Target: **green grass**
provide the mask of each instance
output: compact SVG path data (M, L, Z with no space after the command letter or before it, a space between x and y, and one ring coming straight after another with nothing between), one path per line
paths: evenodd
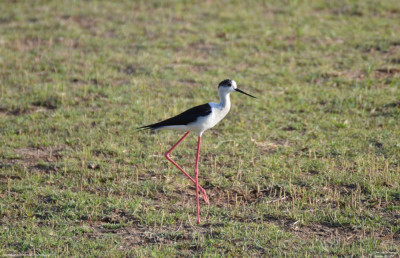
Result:
M70 1L2 1L0 8L0 255L103 256L230 256L399 255L400 235L400 99L400 30L398 1L315 1L205 1ZM233 78L243 90L257 96L256 100L232 93L232 110L223 122L203 135L200 169L201 184L207 190L211 203L208 207L201 201L203 224L195 225L195 195L193 185L174 167L164 159L163 153L182 136L175 132L135 132L135 128L176 114L194 105L217 100L217 83L226 78ZM192 174L197 137L192 134L171 155Z

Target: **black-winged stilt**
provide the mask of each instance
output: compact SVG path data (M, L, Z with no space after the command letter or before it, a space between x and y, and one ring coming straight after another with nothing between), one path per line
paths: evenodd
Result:
M197 223L200 224L200 213L199 194L199 190L201 191L205 202L208 204L209 202L206 192L198 183L198 165L199 161L201 137L204 131L213 127L223 119L228 113L231 106L229 94L235 91L246 95L255 98L255 97L237 88L236 82L234 80L226 79L219 83L218 92L220 99L220 103L214 103L212 102L194 107L178 115L160 122L137 128L140 129L148 129L153 130L168 129L182 131L186 132L182 138L169 150L165 153L165 157L189 178L196 186L197 218ZM180 144L191 131L198 133L198 140L195 170L195 180L168 156L174 148Z

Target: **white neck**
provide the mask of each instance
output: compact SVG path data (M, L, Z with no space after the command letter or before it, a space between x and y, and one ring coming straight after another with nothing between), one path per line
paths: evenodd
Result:
M229 93L223 92L224 93L220 92L219 91L220 101L219 105L223 108L228 107L229 110L231 104L230 101L230 95L229 97L230 93L228 92Z

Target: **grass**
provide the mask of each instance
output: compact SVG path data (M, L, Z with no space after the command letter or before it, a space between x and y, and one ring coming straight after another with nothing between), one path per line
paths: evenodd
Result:
M398 18L400 7L397 1L317 1L253 1L249 4L241 1L162 1L5 1L0 4L0 249L0 255L103 256L278 256L351 255L360 256L399 255L400 235L400 127L400 43ZM163 153L182 135L176 132L136 133L135 128L176 114L194 105L217 100L217 83L226 78L233 78L245 91L257 96L257 100L232 94L232 111L222 123L204 134L200 167L201 185L208 191L211 205L202 204L203 224L195 225L194 187L180 172L163 158ZM197 138L192 135L173 152L174 159L192 172Z

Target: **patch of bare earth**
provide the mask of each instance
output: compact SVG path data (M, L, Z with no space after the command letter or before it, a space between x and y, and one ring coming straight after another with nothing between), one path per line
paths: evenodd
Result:
M51 111L57 109L60 105L60 101L59 97L55 96L50 96L50 97L32 102L30 106L13 107L1 106L0 107L0 114L7 115L12 115L16 116L39 112Z
M4 175L0 174L0 183L7 183L9 179L10 181L10 179L13 180L20 180L21 178L21 177L14 175ZM0 194L0 198L1 197L4 195Z
M287 147L289 146L289 142L286 140L274 140L256 141L256 140L252 138L251 141L260 149L262 153L271 153L275 152L276 149L280 147Z
M92 232L86 234L88 238L98 238L103 235L110 234L114 234L122 239L123 245L119 246L119 249L123 249L150 244L171 244L176 242L173 238L168 236L174 229L167 227L163 227L158 229L154 229L150 227L143 226L139 224L133 226L118 228L113 229L106 226L107 224L97 222L89 224L91 225ZM177 240L185 239L185 237L180 237Z
M348 81L360 81L365 80L366 76L365 72L359 71L333 71L329 72L326 72L322 73L318 76L312 80L312 83L319 85L321 85L331 80L336 78L340 79L344 79ZM331 85L334 87L338 86L338 83L335 82Z
M400 245L400 236L398 233L394 233L387 229L372 231L354 227L349 225L333 226L329 224L319 223L309 223L306 225L298 225L301 223L291 221L281 224L285 230L291 232L297 236L302 239L317 239L325 241L329 241L348 242L348 243L370 237L381 240L383 242L389 244Z
M34 37L28 36L17 40L13 42L8 42L8 47L14 50L24 52L32 51L32 50L47 46L49 45L49 41L38 37Z
M3 106L1 106L0 109L0 114L7 115L13 115L17 116L31 113L35 112L39 112L45 109L35 106L22 107L10 108Z
M400 68L378 68L380 69L375 69L373 73L374 77L380 79L384 79L389 77L400 76Z
M17 156L14 158L7 158L3 160L3 166L10 166L21 165L28 168L31 171L49 172L53 172L57 170L57 167L54 165L46 165L39 162L43 161L51 163L55 162L62 157L61 152L63 151L63 147L59 146L51 146L47 147L26 147L15 149L14 152Z
M91 32L92 35L96 35L97 31L97 25L100 21L96 18L85 15L77 15L75 16L65 15L60 17L59 22L65 24L72 24L76 25L85 30Z

